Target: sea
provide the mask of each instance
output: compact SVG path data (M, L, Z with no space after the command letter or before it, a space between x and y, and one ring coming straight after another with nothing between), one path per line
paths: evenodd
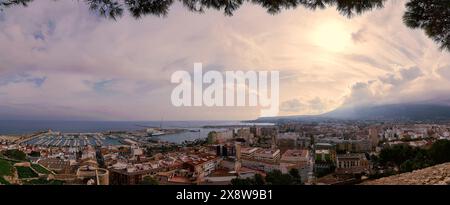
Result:
M205 139L210 131L219 131L224 129L222 128L204 128L204 126L221 126L244 125L271 125L267 123L248 123L237 121L163 121L165 122L157 121L46 121L24 120L11 120L13 121L0 120L0 135L18 135L29 134L41 131L51 130L66 133L89 133L96 132L119 131L130 131L141 130L150 127L158 127L165 129L173 128L178 128L194 130L198 130L200 132L184 132L159 136L157 137L162 141L177 143L181 143L185 141L192 141L198 139Z

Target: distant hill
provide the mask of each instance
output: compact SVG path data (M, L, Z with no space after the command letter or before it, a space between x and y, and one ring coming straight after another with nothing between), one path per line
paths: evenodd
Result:
M401 120L410 121L450 121L450 105L424 104L390 104L388 105L366 106L339 108L330 112L319 115L301 116L285 116L265 118L258 118L256 122L269 122L292 121L310 121L333 120L390 120L403 121Z
M389 104L391 105L367 106L363 107L345 108L341 108L321 115L322 117L333 118L345 119L366 120L433 120L450 120L450 106L446 105L422 104Z

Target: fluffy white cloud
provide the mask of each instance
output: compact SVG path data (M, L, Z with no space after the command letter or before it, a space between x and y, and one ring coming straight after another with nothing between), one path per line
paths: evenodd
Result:
M315 97L315 98L307 100L293 99L282 102L280 106L280 111L282 115L289 115L296 114L300 113L308 115L320 114L326 111L331 107L334 106L335 102L329 100L329 101L322 99L319 97Z
M316 114L331 110L343 104L408 100L418 100L417 95L432 99L445 93L450 86L446 80L448 71L440 67L450 64L450 55L438 50L438 46L420 31L407 29L401 20L404 1L388 2L384 8L349 19L340 15L333 9L310 11L302 8L286 11L273 16L257 6L245 5L230 18L217 11L208 11L204 14L193 14L178 5L172 8L167 18L147 17L137 20L127 16L114 21L100 18L91 13L82 1L57 1L43 0L35 1L26 8L17 7L5 10L0 17L0 112L12 117L16 112L20 118L34 117L124 120L159 120L163 115L166 120L213 119L246 119L258 117L259 108L174 108L170 102L170 94L174 85L170 83L170 75L177 70L192 71L194 62L204 62L204 70L279 70L281 78L280 93L282 114ZM439 89L434 85L439 82Z

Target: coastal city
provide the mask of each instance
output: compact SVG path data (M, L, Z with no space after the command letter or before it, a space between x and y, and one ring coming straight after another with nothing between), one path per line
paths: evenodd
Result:
M363 184L379 178L411 171L446 162L449 159L441 157L447 154L450 140L450 124L410 122L405 123L334 121L321 122L287 122L268 125L257 124L216 126L193 129L146 128L133 131L122 131L91 133L64 133L48 130L25 135L0 135L0 184L9 185L49 184L62 185L250 185L277 184L306 185ZM208 130L206 136L198 135L197 139L176 143L165 140L170 134L189 135L204 132L204 128Z
M0 0L0 197L14 203L79 204L144 204L161 202L167 204L280 204L295 203L360 205L369 202L376 204L439 204L449 199L450 175L450 0Z

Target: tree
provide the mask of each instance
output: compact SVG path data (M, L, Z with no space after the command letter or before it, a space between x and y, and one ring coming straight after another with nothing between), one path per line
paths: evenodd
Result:
M400 167L400 172L410 172L414 170L413 168L414 164L415 163L411 160L407 160L401 164Z
M252 177L243 179L238 177L231 180L231 184L234 185L240 186L259 185L300 185L302 184L300 175L298 169L291 169L288 174L283 174L281 171L277 170L272 171L267 173L266 177L265 178L261 175L260 174L256 174Z
M293 183L293 178L291 175L287 174L281 174L283 173L279 170L273 170L275 171L269 172L267 173L266 178L265 178L268 185L292 185Z
M263 176L259 174L255 174L254 179L254 185L264 185L266 184Z
M215 137L217 136L217 132L216 131L212 131L208 133L207 139L207 143L209 144L213 144L215 141Z
M7 8L11 6L18 5L27 6L28 4L29 3L33 1L34 0L5 0L0 2L0 12L3 8Z
M254 185L254 183L252 179L250 178L243 178L245 179L239 178L235 178L231 180L231 184L237 186L245 186Z
M8 150L4 151L4 155L9 158L12 159L18 160L21 161L25 161L26 159L26 154L23 152L19 150L15 149L11 150Z
M397 145L390 147L384 148L380 153L378 160L372 159L376 164L377 162L382 166L395 166L399 168L400 172L408 172L441 163L450 162L450 140L439 140L434 142L430 149L413 148L407 145Z
M289 174L293 177L293 184L299 185L302 184L301 177L299 173L299 170L294 168L289 170Z
M32 151L29 155L29 156L34 157L40 157L40 152L36 151Z
M429 151L429 154L434 163L439 164L437 163L441 163L450 162L450 141L448 140L439 140L434 143L433 144Z
M145 176L141 182L139 183L142 185L157 185L159 184L158 180L157 180L151 176Z
M436 43L440 44L441 49L445 49L450 52L450 22L449 24L450 16L450 1L446 0L410 0L406 5L406 11L403 16L403 20L406 25L411 28L419 28L424 30L426 35L433 39Z
M234 185L241 186L258 185L264 185L266 184L263 176L259 174L255 174L253 177L249 178L243 178L245 179L239 178L235 178L231 180L231 184Z
M394 146L386 148L381 150L379 157L379 161L381 165L385 165L392 164L399 166L405 161L409 159L413 159L416 155L419 149L415 149L410 146L406 145L394 145Z

